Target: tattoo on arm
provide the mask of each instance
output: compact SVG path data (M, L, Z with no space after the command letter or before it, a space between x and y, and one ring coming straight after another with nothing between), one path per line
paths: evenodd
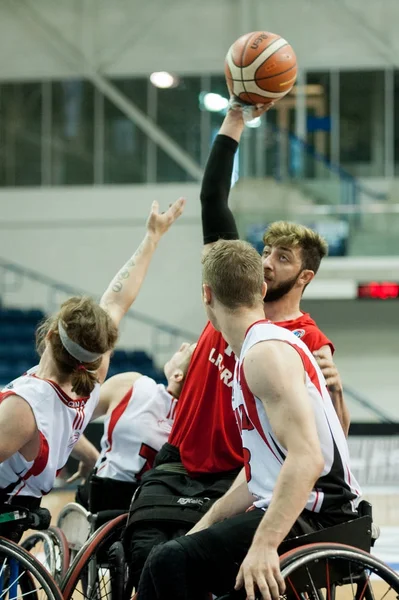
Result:
M132 257L122 268L116 276L116 280L112 287L112 292L119 293L122 289L124 280L128 279L131 273L129 269L133 268L136 264L136 258L142 254L143 246L143 242L142 242Z

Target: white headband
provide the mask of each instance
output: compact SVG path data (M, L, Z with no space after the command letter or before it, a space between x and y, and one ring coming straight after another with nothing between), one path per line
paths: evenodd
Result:
M62 345L71 356L80 362L85 362L89 363L94 362L99 359L102 355L102 353L94 353L87 350L69 338L60 320L59 319L58 326L58 330Z

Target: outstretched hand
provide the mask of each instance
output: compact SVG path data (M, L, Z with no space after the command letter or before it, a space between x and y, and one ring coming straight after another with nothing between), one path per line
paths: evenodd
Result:
M180 198L168 207L168 210L162 213L159 212L159 204L156 200L152 204L150 214L147 221L147 231L158 239L167 232L170 227L180 216L183 212L185 204L185 198Z
M244 122L246 122L261 116L265 113L269 111L275 104L275 102L270 102L266 104L260 104L252 105L242 102L239 98L235 96L231 96L229 102L229 108L232 110L241 112L243 116Z

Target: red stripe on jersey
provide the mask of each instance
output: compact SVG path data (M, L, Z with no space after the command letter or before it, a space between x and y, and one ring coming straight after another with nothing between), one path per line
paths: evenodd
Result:
M273 454L280 464L283 464L283 460L276 454L266 437L261 424L257 410L254 394L251 391L246 381L244 370L244 363L242 363L240 369L240 382L243 395L246 407L248 412L248 416L254 426L268 447L272 454Z
M32 476L37 476L43 472L48 462L49 454L49 447L48 442L44 435L39 430L40 442L40 447L39 452L37 456L34 461L32 466L26 474L21 477L25 480Z
M13 395L17 395L15 391L11 390L10 391L0 392L0 403L8 397L12 396Z
M112 447L112 437L114 429L118 421L126 409L128 405L132 395L133 391L133 386L125 395L119 403L112 412L111 415L108 430L108 436L107 434L108 439L109 447L107 451L109 452Z
M67 395L57 383L51 380L37 377L34 373L28 376L30 376L40 380L47 382L51 386L63 403L70 407L74 407L74 404L81 403L85 404L89 400L90 396L74 399Z
M304 350L295 344L290 342L286 342L291 346L297 351L301 358L303 363L304 368L310 379L312 383L316 388L322 397L322 391L318 375L316 369L311 360Z

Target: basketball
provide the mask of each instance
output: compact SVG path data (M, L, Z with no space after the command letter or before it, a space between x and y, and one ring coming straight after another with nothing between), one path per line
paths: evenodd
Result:
M225 60L225 72L226 80L230 93L249 104L267 103L279 100L291 90L295 82L297 74L297 62L294 50L284 38L277 34L261 31L244 34L230 47Z

